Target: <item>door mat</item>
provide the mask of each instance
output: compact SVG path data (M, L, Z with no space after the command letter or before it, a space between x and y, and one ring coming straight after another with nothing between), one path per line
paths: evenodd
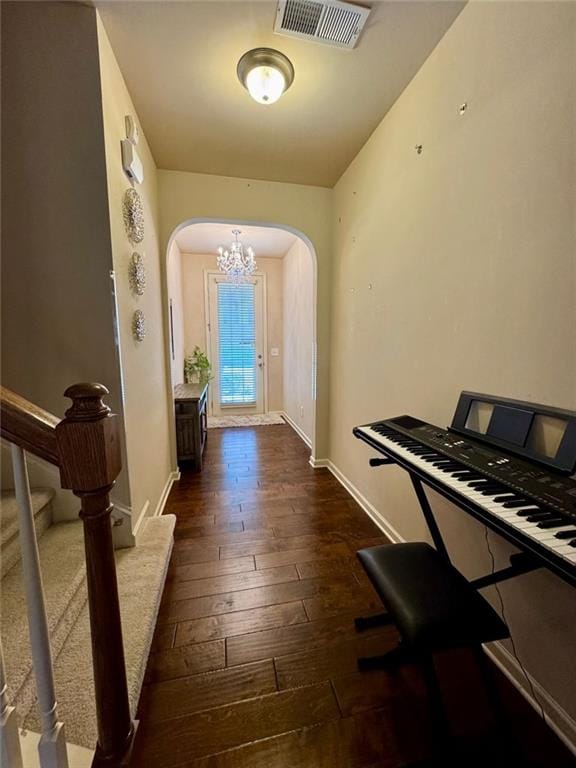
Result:
M207 425L209 429L232 427L237 427L260 426L286 424L285 420L279 414L270 413L266 414L246 415L214 416L208 416Z

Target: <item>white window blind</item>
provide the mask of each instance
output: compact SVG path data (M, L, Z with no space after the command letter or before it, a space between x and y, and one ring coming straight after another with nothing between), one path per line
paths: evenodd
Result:
M222 405L255 405L257 398L256 363L255 286L249 283L234 284L220 282L218 286L219 360L219 375L220 401Z

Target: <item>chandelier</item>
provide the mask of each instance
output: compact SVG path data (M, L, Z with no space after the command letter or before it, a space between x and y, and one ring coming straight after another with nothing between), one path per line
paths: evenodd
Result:
M250 245L245 249L241 242L239 242L238 237L241 233L239 229L232 230L235 240L231 243L229 251L222 246L218 247L217 265L221 272L238 281L253 274L257 268L254 251Z

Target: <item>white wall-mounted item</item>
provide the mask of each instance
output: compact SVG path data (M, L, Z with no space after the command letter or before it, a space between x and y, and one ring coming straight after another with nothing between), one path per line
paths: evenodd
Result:
M275 357L279 356L279 349L276 347L272 347L270 351L270 355L273 357Z
M144 179L144 175L143 166L138 154L135 146L129 138L121 140L122 161L123 169L129 179L137 183L142 183Z
M126 139L121 140L121 148L123 169L130 180L138 183L142 183L144 179L144 173L142 163L136 149L136 145L139 140L139 130L134 118L130 115L125 115L125 121Z
M137 144L139 140L139 130L137 125L134 119L131 115L126 115L125 117L126 137L133 145Z

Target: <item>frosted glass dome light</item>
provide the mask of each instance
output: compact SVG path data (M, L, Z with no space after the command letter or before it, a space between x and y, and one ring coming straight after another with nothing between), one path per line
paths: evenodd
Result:
M246 78L246 87L253 99L259 103L266 104L271 104L275 102L280 98L284 91L286 86L286 82L283 74L277 68L266 66L258 66L250 70Z
M247 52L243 55L238 63L237 72L240 81L248 91L253 99L261 104L268 105L277 101L293 82L294 76L294 69L289 59L277 50L266 48L258 48Z

